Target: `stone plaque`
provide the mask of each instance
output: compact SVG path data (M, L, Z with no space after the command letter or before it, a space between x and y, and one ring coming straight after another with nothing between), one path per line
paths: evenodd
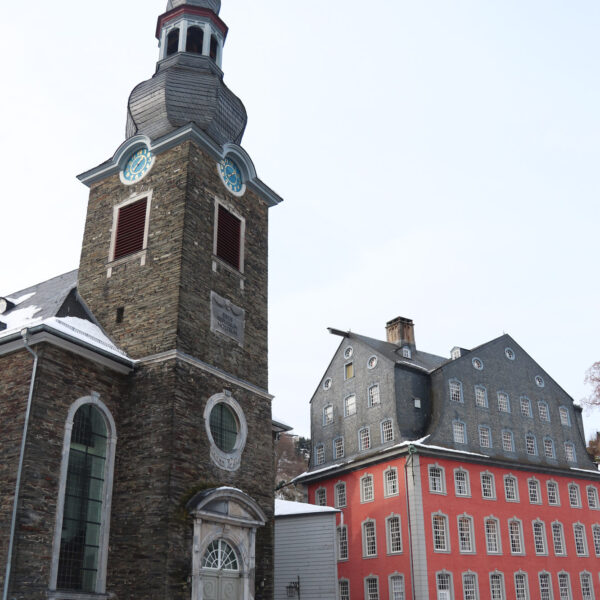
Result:
M245 310L236 306L228 300L211 291L211 331L220 333L238 342L239 346L243 346L244 342Z

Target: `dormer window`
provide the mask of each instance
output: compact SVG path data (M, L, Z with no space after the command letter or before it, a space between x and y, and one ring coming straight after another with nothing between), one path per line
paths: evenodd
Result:
M167 51L166 55L170 56L178 52L179 46L179 42L180 32L179 28L175 28L168 34L167 39Z
M451 359L454 360L455 360L461 357L461 349L458 347L456 347L451 350Z
M405 346L402 349L402 354L403 358L411 359L412 357L412 352L410 348L411 347Z
M193 26L187 29L186 52L198 54L202 54L203 50L204 38L204 33L203 29L197 26Z

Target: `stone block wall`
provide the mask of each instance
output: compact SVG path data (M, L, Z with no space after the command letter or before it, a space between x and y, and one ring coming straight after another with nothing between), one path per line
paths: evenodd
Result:
M47 344L34 346L39 358L21 486L11 582L10 597L16 600L45 600L49 584L62 451L66 419L71 405L78 399L97 393L116 419L119 411L119 405L124 394L125 378L87 360ZM5 377L5 370L0 385L1 410L12 404L12 419L18 434L18 441L4 435L0 436L1 454L17 453L17 457L7 462L11 465L6 479L13 484L9 494L12 509L15 475L28 390L32 359L28 353L22 352L1 359L15 368L15 378ZM2 533L11 524L5 520L4 504L2 499ZM12 386L5 403L6 383ZM2 460L2 469L7 467Z

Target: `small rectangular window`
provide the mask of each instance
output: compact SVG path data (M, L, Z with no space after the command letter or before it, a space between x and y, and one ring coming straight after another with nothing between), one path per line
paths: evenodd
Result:
M508 394L502 392L498 392L498 408L500 412L504 412L509 413L510 411L510 402Z
M345 380L353 379L354 375L354 370L353 363L349 363L345 365L345 372L344 370L345 376Z
M218 207L217 228L216 249L216 256L237 270L241 270L241 249L242 221L223 206L219 204Z
M146 227L148 198L144 198L139 200L125 205L119 208L117 214L117 219L115 241L114 245L113 260L117 260L131 254L139 252L145 248Z
M380 404L380 390L379 385L372 385L368 390L368 407L370 408L376 406Z
M352 416L356 414L356 397L354 394L345 398L344 403L344 411L345 417Z
M350 600L350 594L349 581L345 580L340 580L339 583L339 596L340 600Z
M373 557L377 555L375 522L369 521L363 524L363 551L365 557Z
M400 522L400 518L398 516L394 516L387 519L387 531L388 553L393 554L402 553L402 543Z
M341 526L337 528L338 538L338 560L348 560L348 545L347 526Z
M456 496L470 496L470 491L469 480L467 471L461 469L457 469L454 473L455 483L455 492Z

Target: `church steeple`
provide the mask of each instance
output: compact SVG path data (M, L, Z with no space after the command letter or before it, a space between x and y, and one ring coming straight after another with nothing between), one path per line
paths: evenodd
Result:
M169 134L182 126L193 123L210 136L212 140L221 146L228 143L240 144L247 121L247 116L243 103L223 83L222 60L223 48L228 31L226 24L219 18L221 0L169 0L166 12L158 18L156 35L159 40L159 59L155 75L135 88L129 97L126 134L127 139L140 134L155 140Z

